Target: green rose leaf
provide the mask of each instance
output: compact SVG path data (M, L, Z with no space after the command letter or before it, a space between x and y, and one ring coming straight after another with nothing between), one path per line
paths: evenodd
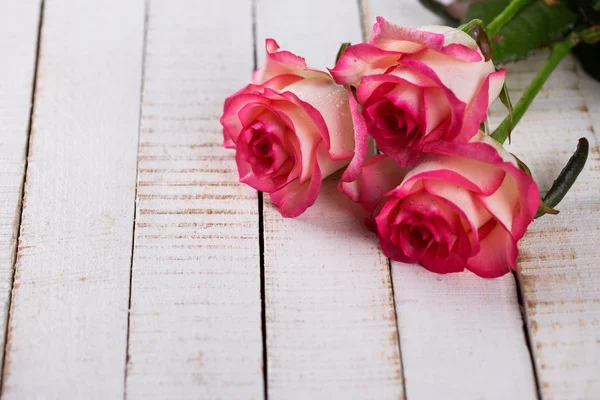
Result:
M501 64L518 60L526 57L535 50L549 46L563 39L573 28L580 17L571 11L567 5L557 2L552 5L548 5L542 0L537 0L525 8L500 29L494 38L490 38L492 43L493 59L496 64ZM480 19L486 24L490 23L510 2L510 0L489 0L472 4L464 21L469 21L473 19Z

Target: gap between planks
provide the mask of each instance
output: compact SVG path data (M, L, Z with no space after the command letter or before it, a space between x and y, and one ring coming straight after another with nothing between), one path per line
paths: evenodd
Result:
M7 356L8 335L12 311L12 297L15 281L15 271L18 254L21 224L23 213L23 207L25 200L25 186L27 181L28 159L34 111L35 111L35 99L37 87L37 77L41 44L41 36L43 25L45 0L40 0L39 9L39 17L37 29L37 37L33 72L29 118L27 126L27 137L25 147L25 156L24 160L23 176L21 184L20 199L18 210L18 220L16 223L17 227L16 231L17 235L14 246L14 254L12 264L12 269L11 284L8 299L7 312L5 324L4 339L1 365L0 366L0 398L4 388L4 375Z
M131 252L130 260L129 281L129 288L127 310L126 339L125 354L125 364L123 378L123 399L127 400L127 385L128 365L130 357L129 353L132 293L133 269L135 242L137 206L138 202L139 168L139 157L136 157L136 171L134 195L134 205L132 227ZM138 120L138 140L136 154L140 153L142 118L145 81L145 67L147 48L148 22L149 18L149 0L145 0L144 7L144 28L142 50L141 72L140 93L139 113Z
M269 396L268 387L268 358L267 335L266 308L265 264L264 220L264 193L257 190L259 239L260 287L261 311L262 356L263 382L264 399L268 400ZM258 67L258 57L257 53L258 49L257 36L257 0L251 0L252 35L253 47L253 73Z

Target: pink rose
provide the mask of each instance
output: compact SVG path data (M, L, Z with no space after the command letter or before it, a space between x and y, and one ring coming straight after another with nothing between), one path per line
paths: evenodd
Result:
M390 157L378 156L366 162L356 182L342 184L342 188L355 201L359 202L376 217L376 228L383 251L391 259L409 263L420 262L426 269L439 273L459 272L466 268L480 276L490 278L505 275L510 269L516 269L517 245L536 213L539 203L538 189L532 178L518 168L515 158L504 150L501 145L480 131L469 143L462 144L441 142L431 148L406 174L399 166L394 166Z
M496 71L491 61L485 62L476 42L467 34L459 30L442 26L428 26L417 29L406 28L394 25L379 17L373 28L370 42L351 46L343 53L334 69L329 70L337 83L356 87L356 93L369 134L374 138L379 149L385 154L392 156L400 165L405 166L415 161L425 145L439 141L466 142L477 133L481 123L486 120L486 114L489 104L498 97L504 82L505 70Z
M307 68L305 60L287 51L278 51L279 47L273 39L266 39L267 56L264 66L253 74L253 83L226 99L221 123L223 127L224 147L236 149L236 159L240 180L258 190L269 193L273 202L285 218L298 216L314 203L319 192L322 179L348 164L354 153L354 131L347 90L337 85L327 73Z

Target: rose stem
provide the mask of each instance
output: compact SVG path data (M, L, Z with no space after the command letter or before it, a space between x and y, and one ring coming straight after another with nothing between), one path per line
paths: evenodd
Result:
M528 86L524 91L522 96L513 108L512 125L513 129L527 110L547 79L563 58L565 58L573 47L578 41L577 36L572 34L568 36L565 40L554 45L549 58L545 62L540 70ZM511 117L507 116L490 136L500 143L505 143L508 136L511 125Z
M533 0L512 0L507 7L490 22L486 27L486 32L491 39L499 30L527 5L533 2Z

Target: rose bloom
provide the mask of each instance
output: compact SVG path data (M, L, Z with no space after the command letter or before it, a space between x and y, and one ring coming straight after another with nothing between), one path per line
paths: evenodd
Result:
M480 276L488 278L499 277L516 268L517 245L536 213L539 203L538 189L533 179L519 168L514 157L504 150L502 145L480 131L469 143L459 144L441 142L427 153L409 170L401 168L391 157L381 155L371 158L364 165L358 179L351 183L342 183L342 188L354 201L359 202L375 217L376 229L383 252L391 259L407 263L420 263L428 270L439 273L460 272L465 268Z
M325 72L308 69L304 59L286 51L279 51L279 46L273 39L266 39L266 59L264 65L253 74L253 82L230 97L226 99L221 123L223 127L224 147L236 149L236 159L240 180L258 190L269 193L272 201L284 217L297 217L315 202L323 179L349 163L354 153L354 131L347 90L335 84L332 78Z
M412 29L394 25L379 17L373 28L369 43L356 44L345 51L331 73L337 83L356 87L356 93L369 134L375 139L378 148L385 154L392 156L400 165L405 166L415 161L425 145L439 140L461 142L466 142L477 133L481 122L485 121L488 107L498 96L504 83L505 70L496 71L491 61L485 62L476 42L465 32L445 26L426 26L419 29Z

